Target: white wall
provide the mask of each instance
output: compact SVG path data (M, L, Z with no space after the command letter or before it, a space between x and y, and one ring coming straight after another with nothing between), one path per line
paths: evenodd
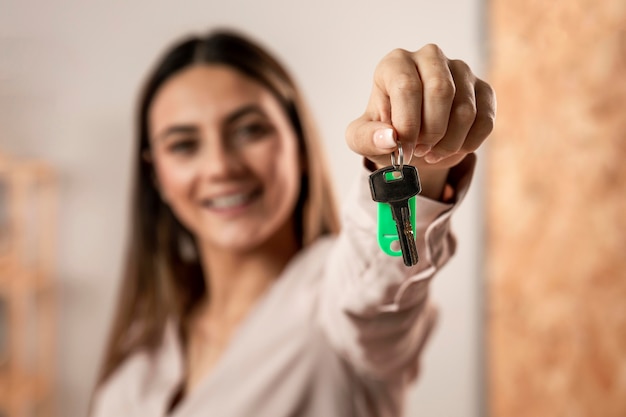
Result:
M297 76L312 105L323 132L340 194L346 190L359 159L344 146L344 126L363 111L367 100L374 66L385 53L396 47L415 49L428 42L438 43L448 55L464 59L480 73L481 8L478 0L403 1L321 0L310 2L279 0L180 1L140 0L129 2L110 0L89 1L69 0L46 1L0 0L0 148L22 155L47 158L60 172L62 183L58 277L61 289L59 383L62 417L83 417L111 315L113 298L120 273L124 245L132 140L132 118L137 87L150 64L169 42L187 32L231 24L259 38L277 52ZM410 400L410 415L471 417L481 415L480 281L479 264L481 241L480 186L477 182L454 221L460 240L458 255L435 282L433 296L441 306L441 321L423 360L423 375Z

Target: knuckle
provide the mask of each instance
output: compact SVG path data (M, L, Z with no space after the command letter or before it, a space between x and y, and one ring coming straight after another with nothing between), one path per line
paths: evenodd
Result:
M462 152L469 153L476 151L479 148L483 141L479 140L475 140L473 141L464 143L461 149Z
M472 102L464 102L454 107L453 114L453 118L457 121L463 124L468 125L472 125L476 119L477 113L476 105Z
M408 118L401 121L398 125L398 131L403 134L400 136L406 137L410 137L418 133L418 130L420 126L420 122L419 118Z
M476 83L477 89L482 90L484 90L484 93L488 95L494 95L494 91L492 86L488 83L481 79L477 78Z
M430 44L427 44L420 50L429 55L442 56L443 56L443 52L439 46L433 43L428 43Z
M455 85L451 79L442 77L437 77L428 80L425 84L424 88L428 95L434 98L438 99L447 100L451 100L454 98L456 91Z
M486 136L490 134L493 130L495 126L495 115L492 113L487 113L485 114L477 115L475 122L477 125L477 129Z
M477 100L480 102L485 103L485 107L488 107L491 112L495 114L497 103L495 91L492 86L483 80L477 79L476 81L475 88Z
M495 124L495 119L493 115L487 114L482 115L478 114L472 127L468 138L463 145L462 149L467 152L472 152L476 150L489 135L493 131Z
M442 140L434 149L434 151L438 154L444 156L448 156L456 153L460 150L461 144L456 145L452 143L443 143L443 141Z
M436 127L424 128L420 133L420 138L423 142L431 144L435 144L441 140L445 136L446 132L446 128Z
M414 75L405 73L401 73L396 76L393 81L394 88L400 91L410 93L421 93L422 89L422 85L418 78Z
M455 60L450 60L449 66L452 68L457 72L462 73L473 74L473 73L470 67L466 62L462 60L454 59Z
M400 48L395 48L387 55L390 57L399 58L403 58L407 56L409 54L407 50Z
M406 58L410 56L410 52L401 48L397 48L392 50L385 56L381 62L381 65L387 65L388 63L391 64L390 62L408 59Z

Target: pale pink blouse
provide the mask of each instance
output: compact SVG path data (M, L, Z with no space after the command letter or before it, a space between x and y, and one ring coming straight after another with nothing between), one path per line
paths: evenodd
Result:
M429 281L454 253L455 241L449 230L450 214L463 198L468 187L475 163L475 155L469 155L452 173L456 194L455 204L444 204L418 196L416 208L417 217L415 234L420 260L416 267L407 268L400 257L390 257L382 252L376 242L376 204L371 200L367 178L369 172L364 169L344 206L343 229L338 237L322 239L299 253L257 303L241 325L217 364L195 390L187 394L169 415L168 408L183 379L184 365L180 342L173 320L167 327L162 344L156 353L137 352L126 360L95 393L92 417L350 417L394 417L403 415L404 394L409 384L415 381L419 368L419 356L436 319L436 311L427 298Z

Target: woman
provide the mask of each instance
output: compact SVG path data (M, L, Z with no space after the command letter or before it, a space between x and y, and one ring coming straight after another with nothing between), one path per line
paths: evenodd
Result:
M495 107L494 93L486 83L477 79L463 62L448 60L436 46L429 45L414 53L397 49L384 58L375 71L373 92L365 114L348 126L347 143L366 161L351 197L346 202L347 212L340 232L329 181L318 139L298 90L284 68L258 45L235 33L217 32L203 38L190 38L173 47L156 66L146 85L140 104L133 224L126 271L116 315L92 407L93 416L396 416L402 415L403 393L417 375L419 354L436 317L427 297L428 281L455 251L447 220L467 188L474 163L473 152L492 130ZM367 177L372 169L389 165L389 156L396 148L400 139L406 156L420 169L423 191L417 202L416 243L422 256L418 265L407 269L400 258L387 257L376 244L376 206L368 192Z

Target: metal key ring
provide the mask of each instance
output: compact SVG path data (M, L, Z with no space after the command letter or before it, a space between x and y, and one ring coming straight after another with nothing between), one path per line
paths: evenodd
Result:
M403 170L404 160L404 158L403 149L400 141L398 139L397 144L397 148L391 155L391 163L394 169L401 171ZM396 157L396 151L397 151L398 155L397 159Z

